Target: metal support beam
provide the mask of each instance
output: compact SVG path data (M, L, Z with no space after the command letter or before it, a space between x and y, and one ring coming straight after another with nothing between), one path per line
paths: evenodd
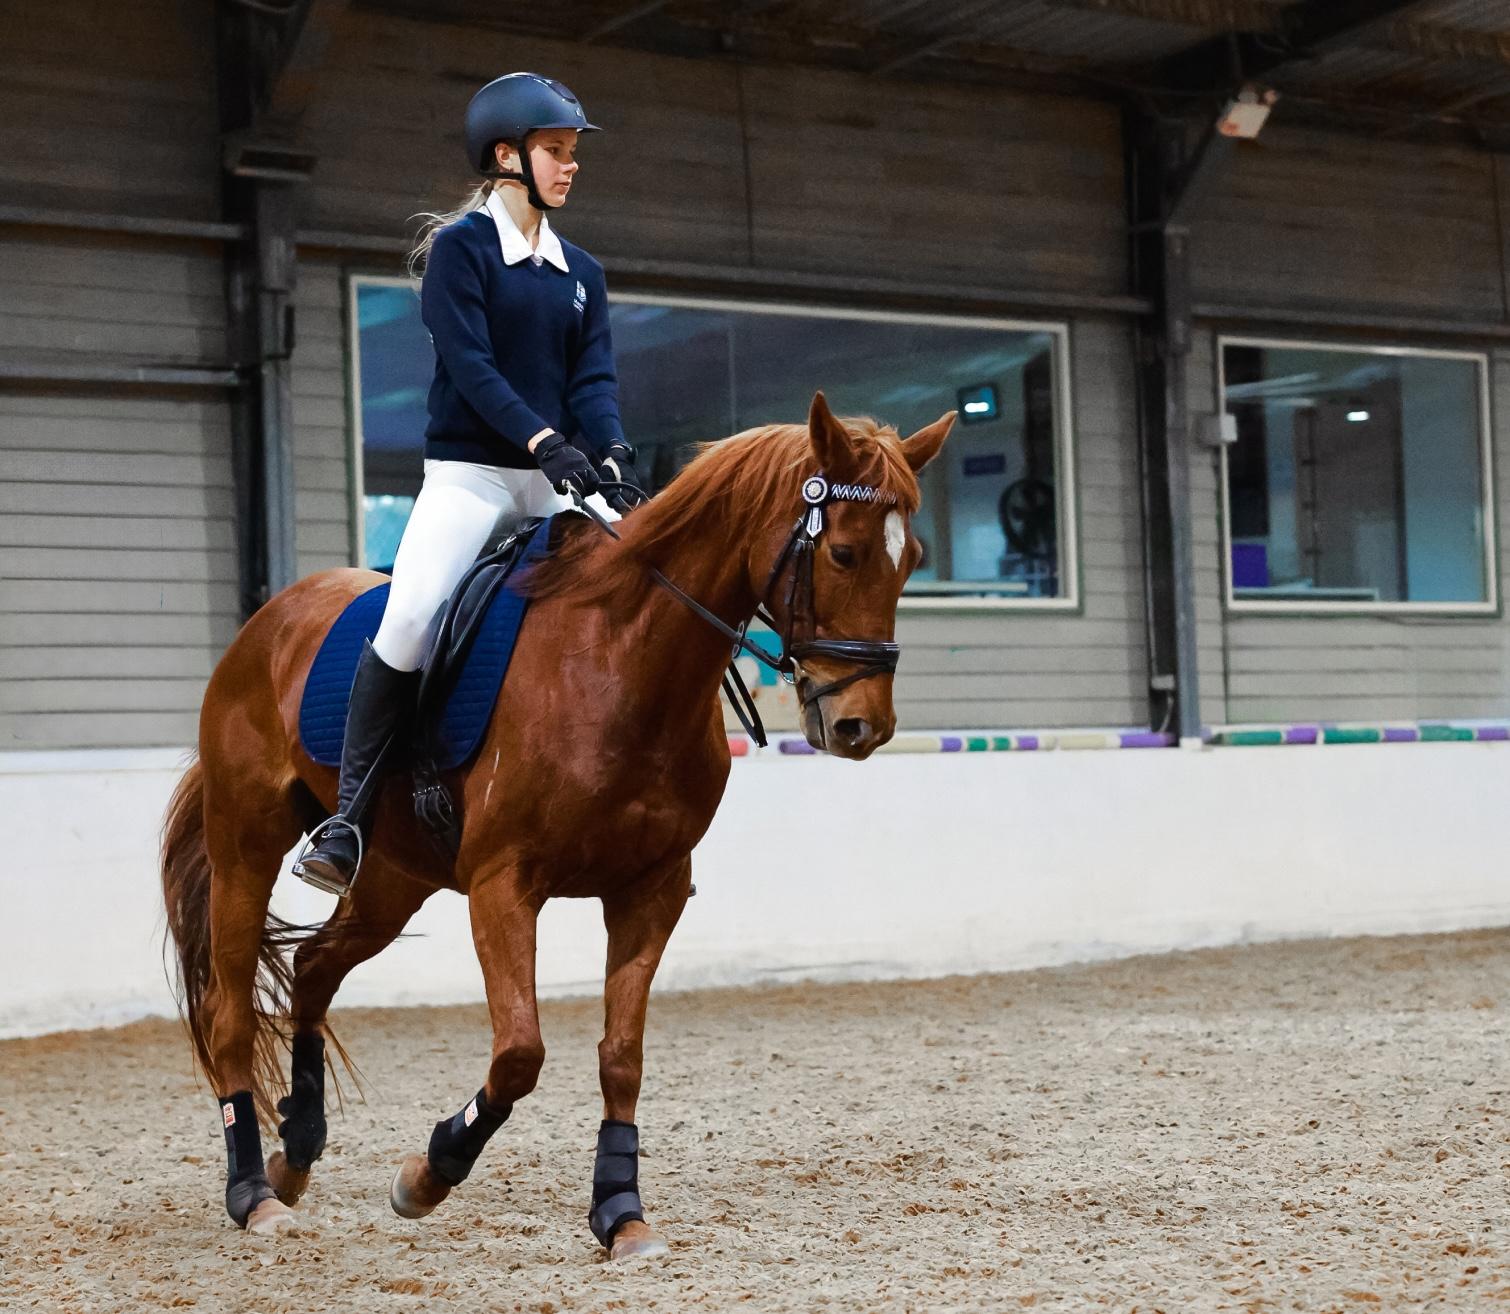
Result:
M305 0L291 20L283 42L281 63L265 93L265 107L262 118L282 130L296 131L305 113L312 104L329 60L330 49L338 26L349 8L349 0Z
M243 614L247 615L297 577L295 531L292 404L290 370L294 326L292 302L297 267L294 223L295 185L263 181L240 182L253 239L229 252L226 282L230 348L246 382L233 411L233 462L236 486Z
M349 7L349 0L296 0L283 13L259 21L256 15L243 16L243 28L255 37L248 41L249 65L237 71L243 84L238 111L232 121L222 123L225 169L238 176L297 182L308 177L317 163L314 154L299 144L305 113L314 100L338 24Z
M1234 88L1246 79L1260 78L1295 60L1319 54L1333 46L1353 41L1359 33L1409 8L1421 5L1424 0L1297 0L1279 11L1275 30L1262 33L1239 31L1214 35L1159 62L1152 77L1159 86L1184 93L1215 92Z
M1192 339L1189 231L1171 219L1182 194L1175 189L1198 180L1213 157L1202 151L1193 166L1186 154L1184 126L1128 111L1125 120L1129 212L1135 292L1154 301L1152 323L1137 321L1134 330L1137 372L1151 727L1175 733L1182 741L1198 739L1201 733L1189 472L1191 450L1187 365Z
M1000 0L978 0L974 6L956 10L948 14L952 30L925 40L911 39L904 48L871 69L872 76L886 76L912 63L938 54L962 43L974 43L979 34L970 26L983 16L995 13L1000 7Z
M173 364L151 364L125 360L102 359L92 356L82 359L56 356L39 360L0 360L0 384L39 386L81 384L108 387L234 389L240 386L240 377L234 369L219 363Z
M922 43L911 45L873 67L870 72L872 76L887 76L913 63L940 53L956 45L965 38L957 34L949 33Z
M1207 191L1234 147L1233 139L1223 134L1214 120L1207 128L1198 144L1180 164L1177 172L1169 179L1165 199L1165 212L1158 222L1167 229L1177 227L1188 229L1189 217L1199 200Z
M221 243L237 241L246 237L245 229L240 225L159 217L131 216L108 212L91 212L16 205L0 205L0 227L32 227L115 234L130 236Z
M290 365L294 342L293 298L297 268L296 239L301 185L237 167L230 151L223 186L225 218L245 230L246 239L226 250L227 343L247 385L233 399L232 425L241 603L245 615L297 577ZM228 142L250 140L268 90L288 54L276 31L252 11L222 5L217 12L222 134Z
M655 13L665 7L669 0L644 0L646 1L609 18L587 32L581 39L584 44L591 43Z
M295 528L291 359L294 347L294 296L297 267L295 189L287 185L260 181L254 187L254 284L258 355L254 366L262 426L261 471L265 507L267 587L274 593L297 579Z

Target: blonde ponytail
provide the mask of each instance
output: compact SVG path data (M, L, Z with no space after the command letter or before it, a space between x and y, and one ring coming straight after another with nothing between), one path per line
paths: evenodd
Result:
M430 212L421 212L410 217L424 221L406 261L406 268L410 277L416 280L422 279L430 250L436 235L441 229L460 220L473 211L484 207L495 185L492 180L485 180L474 188L466 201L452 211L444 213Z

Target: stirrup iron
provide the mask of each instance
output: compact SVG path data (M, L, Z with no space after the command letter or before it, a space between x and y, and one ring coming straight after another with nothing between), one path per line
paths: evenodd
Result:
M337 813L315 827L300 850L291 867L292 873L312 886L343 899L349 897L359 875L364 854L364 844L360 826ZM355 838L357 855L350 881L343 884L327 878L316 871L306 868L303 860L333 828L343 827L352 832Z

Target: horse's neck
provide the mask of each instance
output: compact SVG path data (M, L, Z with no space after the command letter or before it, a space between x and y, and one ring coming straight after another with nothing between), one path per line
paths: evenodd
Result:
M651 583L639 593L639 602L621 632L628 659L623 669L637 672L647 703L665 708L697 705L715 699L732 650L729 638L661 586ZM750 545L704 516L654 553L665 577L733 628L752 616L758 602L750 588L746 563ZM644 562L624 563L630 570L647 571Z

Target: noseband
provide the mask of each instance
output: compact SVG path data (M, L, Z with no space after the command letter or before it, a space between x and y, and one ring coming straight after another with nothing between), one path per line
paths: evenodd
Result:
M855 664L858 669L808 692L801 700L804 706L864 679L896 672L901 645L889 641L817 638L814 563L818 539L826 525L825 508L836 502L895 504L895 495L870 485L832 484L820 473L805 480L802 490L804 507L774 564L753 616L734 629L682 590L653 565L647 568L660 586L733 642L736 651L742 651L795 685L804 662L816 659ZM731 663L722 685L744 728L762 747L768 743L759 713L737 668ZM753 619L760 619L780 635L782 652L774 655L747 635ZM787 620L784 630L768 609L769 598L790 569L783 605ZM581 497L575 498L578 507L617 540L616 529ZM604 484L609 487L646 497L642 490L630 484Z

